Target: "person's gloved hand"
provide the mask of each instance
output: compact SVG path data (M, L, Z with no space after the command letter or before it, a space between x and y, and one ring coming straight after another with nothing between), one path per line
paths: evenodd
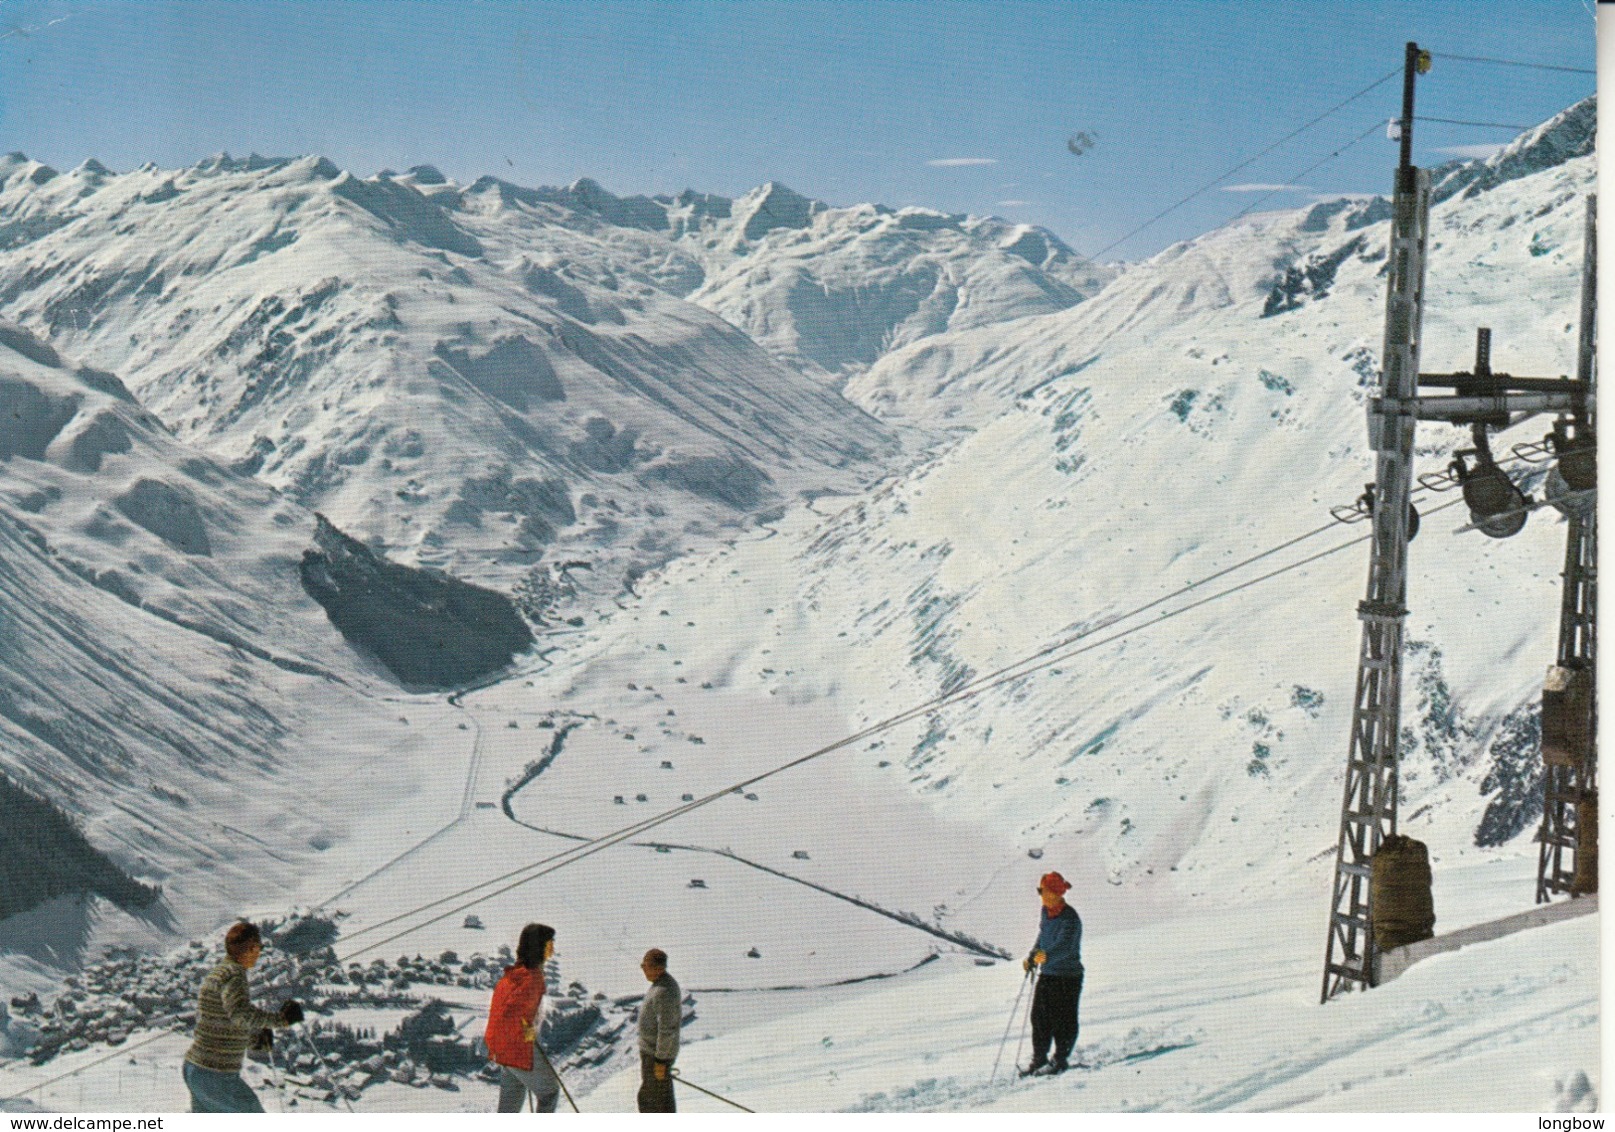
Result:
M273 1047L273 1040L272 1031L267 1027L260 1029L251 1048L258 1051L272 1051Z
M283 1005L280 1012L281 1019L287 1025L294 1025L304 1020L304 1010L296 1000L287 1000Z
M654 1072L655 1078L659 1081L666 1080L668 1075L669 1067L667 1063L658 1061L654 1063Z

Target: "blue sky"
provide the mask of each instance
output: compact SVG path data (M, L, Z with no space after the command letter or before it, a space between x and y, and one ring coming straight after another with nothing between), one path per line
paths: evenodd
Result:
M92 156L114 169L191 164L212 153L322 154L359 175L429 162L459 181L490 173L521 184L561 184L589 175L617 194L675 192L686 187L733 196L769 179L838 205L869 201L999 215L1048 226L1085 254L1105 249L1154 214L1398 67L1408 38L1441 53L1593 68L1594 22L1590 0L1273 0L993 0L716 0L589 2L402 0L0 0L0 145L67 169ZM1105 255L1133 259L1219 224L1264 193L1249 186L1291 185L1261 207L1304 203L1316 194L1387 191L1396 149L1380 129L1299 181L1295 175L1398 111L1401 84L1394 78ZM1534 124L1595 89L1592 75L1438 59L1419 85L1421 115L1512 125ZM1457 149L1508 140L1508 130L1421 123L1415 160L1436 165ZM1081 131L1094 142L1077 156L1067 142Z

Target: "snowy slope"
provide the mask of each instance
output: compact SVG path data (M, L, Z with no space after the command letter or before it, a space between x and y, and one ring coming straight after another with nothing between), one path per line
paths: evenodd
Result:
M1088 970L1075 1068L1060 1078L1016 1081L1011 1068L1018 1051L1025 1062L1025 997L1011 1019L1021 975L1015 964L985 968L952 964L802 1009L785 1024L763 1021L687 1047L679 1062L687 1079L759 1111L988 1112L1591 1112L1599 1110L1598 956L1596 915L1429 961L1388 986L1318 1007L1314 949L1284 946L1282 941L1321 938L1322 907L1288 902L1243 909L1222 918L1186 917L1152 929L1119 931L1089 916L1085 952ZM598 1087L585 1103L593 1112L628 1109L635 1081L626 1073ZM1465 897L1498 883L1498 867L1481 866L1459 877ZM688 1112L723 1112L722 1104L684 1089L680 1102ZM1529 869L1505 868L1511 880L1528 879Z
M209 925L247 891L283 888L349 824L327 790L319 734L334 712L360 732L377 723L388 682L347 647L297 581L297 562L313 535L313 515L179 443L109 374L74 365L13 325L0 328L0 521L0 564L6 601L0 607L0 774L80 819L91 841L139 879L164 886L165 899L144 925L127 924L108 907L45 907L0 924L6 951L71 964L101 916L101 939L165 940L164 931Z
M1365 533L1339 526L1201 589L1167 596L1328 521L1328 507L1353 500L1373 473L1363 427L1364 388L1373 375L1382 302L1383 225L1321 233L1352 248L1327 292L1264 318L1274 253L1311 221L1294 213L1212 233L1130 272L1094 301L1066 313L941 338L876 367L893 376L898 359L949 350L976 391L1014 393L1008 408L932 464L854 505L781 524L780 538L743 543L713 561L675 562L646 586L642 606L557 664L554 688L591 709L630 680L664 689L676 679L838 711L854 731L1155 599L1166 599L1120 631ZM1076 869L1091 885L1124 886L1139 907L1270 888L1297 864L1332 852L1367 548L1355 547L913 723L839 758L928 798L932 807ZM1469 852L1489 801L1481 782L1530 744L1529 710L1554 649L1564 523L1546 510L1507 544L1449 533L1466 521L1461 508L1431 516L1413 551L1407 720L1417 740L1403 776L1406 831L1430 838L1437 858ZM1466 367L1476 325L1494 328L1494 366L1515 373L1572 373L1582 223L1594 166L1585 157L1435 210L1425 369ZM1422 433L1420 471L1439 471L1466 434L1436 426ZM761 627L750 639L705 630L714 622ZM1506 435L1504 444L1540 438L1545 422ZM1535 827L1521 812L1509 832ZM1227 282L1211 301L1207 281Z

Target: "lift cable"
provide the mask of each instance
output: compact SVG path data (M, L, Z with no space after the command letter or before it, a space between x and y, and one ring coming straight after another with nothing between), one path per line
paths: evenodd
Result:
M1150 601L1048 645L1038 651L987 674L956 690L952 695L958 698L989 681L999 681L1021 668L1170 601L1325 532L1340 524L1334 520L1276 545ZM552 855L351 932L344 938L353 941L447 902L466 896L482 888L509 880L528 870L541 867L591 845L593 841L585 841ZM951 700L939 697L869 727L841 741L837 747L853 743L922 715ZM661 814L615 832L633 837L664 820ZM705 805L713 799L701 799L686 805L690 809ZM742 788L743 784L720 791L715 798ZM1414 488L1414 496L1427 489L1421 484ZM1501 463L1512 463L1517 457L1511 457ZM685 812L685 806L675 812Z
M1321 121L1402 73L1402 68L1398 67L1291 132L1265 149L1245 160L1159 212L1124 235L1087 258L1094 260L1125 242L1177 209L1214 188L1229 177L1247 167Z
M1432 57L1449 60L1510 66L1548 71L1563 72L1597 76L1597 69L1581 68L1491 57L1473 56L1432 52Z
M143 1039L120 1046L112 1052L71 1070L35 1084L0 1099L7 1101L15 1100L110 1061L150 1045L163 1038L173 1036L183 1036L179 1030L165 1029L156 1032Z
M1377 120L1364 131L1317 162L1287 179L1286 186L1296 184L1312 173L1362 141L1382 128L1383 123ZM1275 189L1260 196L1224 222L1225 225L1246 215L1262 203L1286 189Z
M388 921L392 922L523 872L529 874L349 954L342 961L379 948L483 902L559 870L710 803L942 707L954 705L1116 641L1177 616L1227 597L1372 539L1372 531L1164 613L1154 620L1129 627L1096 641L1050 656L1048 648L1035 655L1042 660L1029 666L1024 661L860 731L735 784L587 842L569 848L546 859L452 895ZM1463 502L1459 497L1431 509L1433 514ZM1068 645L1116 622L1111 622L1063 642Z
M1510 130L1522 132L1536 127L1514 124L1451 119L1435 117L1416 116L1415 121L1429 123Z
M983 676L956 690L956 695L985 682L996 679L1149 610L1325 532L1338 525L1338 521L1332 521L1267 549L1141 605L1056 641L1033 653ZM573 850L568 850L526 865L421 906L356 930L345 937L349 941L362 937L443 903L457 899L481 888L507 880L529 869L544 865ZM934 709L940 701L932 700L879 723L844 740L843 744L853 742Z

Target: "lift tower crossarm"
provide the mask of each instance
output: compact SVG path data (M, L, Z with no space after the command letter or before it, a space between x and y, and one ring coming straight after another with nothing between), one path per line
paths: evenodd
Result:
M1491 330L1482 327L1477 333L1476 359L1473 371L1444 374L1419 374L1419 387L1452 388L1453 396L1417 396L1399 408L1413 413L1418 419L1506 428L1538 413L1574 414L1578 419L1588 419L1593 394L1590 379L1518 377L1493 371L1490 365Z

